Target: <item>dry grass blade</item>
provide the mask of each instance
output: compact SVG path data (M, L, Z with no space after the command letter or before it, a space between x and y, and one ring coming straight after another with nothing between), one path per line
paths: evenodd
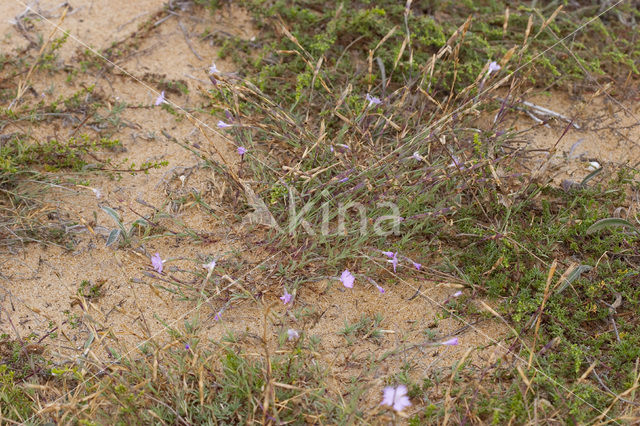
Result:
M536 346L536 342L538 335L545 305L547 301L550 294L551 282L555 273L557 266L557 259L554 260L549 270L548 274L542 302L539 311L534 332L533 341L531 347L528 364L528 369L530 369L533 361L533 358Z
M36 68L45 50L51 41L54 34L58 31L66 16L70 6L67 5L64 10L58 22L55 26L50 32L47 38L46 42L42 43L42 45L37 55L37 59L33 63L29 69L24 79L20 81L17 86L17 91L16 96L10 104L9 109L18 104L18 103L29 87L29 80L33 72Z

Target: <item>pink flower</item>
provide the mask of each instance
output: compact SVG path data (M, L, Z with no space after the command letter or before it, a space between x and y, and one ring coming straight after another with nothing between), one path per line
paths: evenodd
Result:
M501 66L494 61L490 63L487 73L489 75L500 70L501 68Z
M289 342L290 341L299 339L299 333L297 330L293 329L288 329L287 333Z
M406 386L402 385L398 385L397 388L390 386L384 388L383 393L383 400L380 405L386 405L393 408L396 412L400 412L411 405L410 399L407 395L407 390Z
M247 151L247 149L245 147L241 146L237 148L237 151L239 155L244 156L244 155Z
M209 74L216 74L220 72L215 64L216 63L211 63L213 64L209 67Z
M417 151L413 153L412 158L413 158L418 161L423 161L424 159Z
M375 105L379 105L383 102L380 99L380 98L373 96L373 97L368 94L367 94L365 99L369 102L369 107L370 107L375 104Z
M378 285L376 285L377 289L381 292L380 293L384 294L385 292L384 288Z
M155 253L152 257L151 259L152 265L155 271L159 273L162 273L163 269L163 261L160 256L159 253Z
M224 122L225 121L219 120L217 124L217 127L220 128L228 128L232 127L232 125Z
M392 254L391 258L392 259L387 262L390 262L392 264L394 272L395 274L398 263L397 252L393 253ZM388 255L387 253L392 253L390 252L383 252Z
M388 262L392 263L394 271L395 273L398 262L397 253L398 252L386 251L385 251L380 252L391 259Z
M280 297L280 301L281 299L285 305L289 303L291 301L292 297L292 295L287 292L286 287L284 290L284 295Z
M412 262L414 267L418 270L420 270L422 265L421 264L416 262Z
M462 291L458 291L454 293L453 296L454 297L456 298L462 295Z
M353 288L354 284L355 278L348 270L344 270L342 274L340 279L344 286L348 288Z
M458 157L454 155L452 155L453 162L448 165L448 167L460 167L461 170L465 170L465 168L466 167L462 166L462 163Z
M451 346L459 345L458 344L458 338L456 337L453 338L448 340L440 343L440 345Z
M222 309L216 313L214 317L214 321L219 321L221 320L221 316L224 311L224 309Z
M216 262L217 261L213 260L207 264L202 264L202 267L208 270L209 273L211 273L215 267L216 266Z
M164 103L166 103L165 97L165 93L163 90L157 98L155 102L155 106L158 106Z

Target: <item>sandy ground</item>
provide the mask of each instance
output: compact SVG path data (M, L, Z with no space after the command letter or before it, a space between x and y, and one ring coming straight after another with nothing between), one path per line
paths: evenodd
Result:
M17 301L7 313L15 318L14 324L21 336L53 329L64 330L70 342L77 342L85 332L68 325L75 316L94 315L105 335L111 331L126 343L132 345L163 330L162 321L173 323L194 305L154 289L143 272L152 270L149 257L158 251L167 260L167 268L190 268L192 277L210 257L245 249L226 220L193 205L194 193L215 210L220 201L220 178L204 167L200 158L173 142L173 138L187 145L198 146L214 160L239 164L234 145L215 129L210 116L192 116L196 122L177 119L153 104L161 89L149 80L180 80L190 89L189 96L167 91L166 98L179 106L186 106L207 81L207 69L218 55L208 42L184 36L206 28L251 37L244 29L245 15L230 9L217 17L202 13L188 19L171 15L160 23L132 54L120 61L112 74L95 77L79 77L70 83L60 76L34 81L35 96L68 96L89 85L95 85L94 93L106 99L108 107L97 112L106 117L121 103L142 106L125 111L121 118L124 124L113 137L123 142L122 152L96 155L113 155L112 160L141 163L168 161L168 166L133 175L123 172L116 180L105 176L92 176L90 182L63 188L52 188L49 200L63 218L79 224L69 232L75 233L75 248L72 254L58 247L26 247L11 256L4 256L0 267L6 290L4 300ZM60 27L70 33L70 40L62 49L60 59L64 64L74 60L74 52L88 45L103 48L134 36L140 24L163 9L164 1L129 2L128 1L88 2L70 10ZM106 205L116 210L126 225L142 216L153 215L173 239L153 239L136 250L114 250L105 247L105 236L116 224L100 208ZM9 125L3 132L25 131L37 140L64 139L75 133L78 123L68 122L66 126L44 124L33 128ZM74 297L82 280L104 284L104 295L94 313L83 312ZM56 2L40 2L32 8L47 18L35 24L39 31L47 34L63 13ZM14 42L22 34L5 20L0 28L8 35L3 42L2 50L21 45ZM0 7L0 16L14 16L26 10L20 3L4 2ZM195 246L179 235L187 229L198 234L204 241ZM137 323L148 318L153 324L145 323L141 333ZM2 330L14 332L7 322L3 321ZM216 60L217 67L224 72L225 62ZM66 342L67 349L76 347Z
M612 171L623 165L637 167L640 162L640 105L632 100L620 101L605 93L595 96L587 94L572 97L562 92L530 93L509 102L514 108L499 128L506 130L513 129L525 143L524 148L538 150L529 154L529 161L524 163L532 174L553 180L557 185L566 180L579 183L599 164L606 171ZM523 103L523 101L548 110L560 116L539 113ZM496 115L485 115L484 120L492 120ZM640 85L636 82L632 82L636 92ZM529 115L524 109L529 110L534 116ZM536 120L546 121L545 125Z
M506 343L500 343L509 330L497 320L481 316L472 326L446 314L442 307L443 302L480 303L467 294L456 300L451 295L462 287L456 282L433 283L427 280L398 281L388 286L384 294L360 279L353 290L345 290L338 281L307 283L299 288L291 305L285 306L278 299L282 294L284 280L276 275L278 257L261 248L261 236L243 234L239 219L224 214L229 199L221 196L223 180L210 169L203 167L199 158L170 139L201 147L217 161L225 161L238 170L240 161L232 143L215 128L212 116L194 113L193 118L201 121L204 134L189 120L180 119L153 105L161 87L153 82L178 79L189 88L189 94L167 93L169 100L185 108L197 101L201 88L208 88L207 69L215 61L221 72L234 72L230 64L219 60L211 43L195 36L205 30L224 31L249 39L259 36L243 11L227 8L215 15L189 10L153 20L153 29L138 42L132 54L118 61L115 71L67 82L60 76L34 81L35 96L70 94L92 83L113 109L119 102L141 106L122 113L123 125L114 136L123 141L124 151L113 154L115 160L127 159L138 164L149 161L168 161L168 166L142 174L122 174L118 180L99 175L90 177L90 183L51 189L49 201L64 219L78 224L72 231L75 244L72 252L53 246L27 245L2 254L0 262L0 331L45 341L53 359L73 359L83 353L98 363L109 361L110 348L136 353L136 346L148 340L167 341L167 324L189 335L183 319L198 317L206 336L216 341L230 331L243 336L261 336L266 306L274 306L269 317L268 334L274 343L289 327L320 338L322 354L338 379L349 380L374 359L380 360L372 386L382 388L382 377L397 372L403 361L411 361L415 367L411 374L421 378L429 369L449 368L470 348L476 348L470 360L480 365L506 351ZM571 117L576 114L580 129L572 129L558 144L545 170L557 179L579 180L587 174L587 161L594 159L605 165L640 161L639 130L628 126L636 122L637 108L628 112L615 105L612 109L603 97L590 102L589 114L580 109L583 103L556 95L533 95L526 100ZM101 49L134 37L140 26L163 10L163 0L113 1L74 2L61 25L71 36L61 53L61 62L73 61L75 52L89 45ZM127 224L144 214L165 225L165 233L132 248L117 249L105 247L106 233L116 225L101 209L102 205L113 207ZM8 21L26 10L24 2L8 0L0 3L0 49L3 53L28 46L34 30L24 34ZM347 323L357 322L364 315L371 318L382 314L382 337L351 346L348 339L339 333ZM200 287L205 270L201 266L213 258L219 259L213 280L222 291L202 304L183 296ZM557 121L528 131L523 136L542 149L552 149L565 128ZM63 14L58 1L40 1L31 5L48 19L33 23L35 30L47 35ZM4 132L27 131L36 139L64 138L74 133L76 122L60 127L6 128ZM78 291L83 280L101 287L99 298L78 298ZM511 124L519 131L536 124L527 115L515 112ZM166 260L162 274L154 272L149 258L157 252ZM443 347L430 344L457 336L460 345ZM193 194L199 194L216 215L195 204ZM545 163L549 155L542 153L531 162L532 170ZM184 234L188 228L200 236L200 242ZM232 296L247 291L251 297L232 300ZM233 271L235 283L224 277Z

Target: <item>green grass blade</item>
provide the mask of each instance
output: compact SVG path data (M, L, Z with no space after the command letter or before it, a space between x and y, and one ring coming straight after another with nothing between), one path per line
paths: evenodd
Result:
M636 232L639 230L632 224L626 220L619 218L606 218L598 221L592 225L587 229L586 234L589 235L599 231L607 228L623 226L631 228Z
M597 169L588 174L582 181L581 184L582 186L586 185L589 181L602 172L603 168L601 167Z
M580 277L582 273L590 271L592 267L588 265L580 265L574 269L568 276L558 289L555 290L556 294L558 294L565 290L570 284Z

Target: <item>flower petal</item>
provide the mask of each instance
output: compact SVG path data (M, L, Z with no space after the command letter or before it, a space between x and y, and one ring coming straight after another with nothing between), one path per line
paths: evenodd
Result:
M384 388L383 393L383 400L380 405L382 405L393 406L394 402L395 388L391 386L389 386Z
M456 337L453 338L448 340L440 343L440 345L451 346L459 345L458 344L458 338Z
M355 282L355 278L351 273L350 271L346 270L342 272L342 274L340 279L345 287L349 288L353 288L354 282Z
M158 106L164 103L166 103L165 97L165 93L163 90L158 97L157 97L155 102L155 106Z
M281 299L285 305L289 303L291 301L292 297L292 295L288 293L288 292L285 287L284 291L284 295L280 297L280 301Z
M152 265L155 271L159 273L162 273L163 269L163 261L160 256L159 253L155 253L152 257L151 259Z

